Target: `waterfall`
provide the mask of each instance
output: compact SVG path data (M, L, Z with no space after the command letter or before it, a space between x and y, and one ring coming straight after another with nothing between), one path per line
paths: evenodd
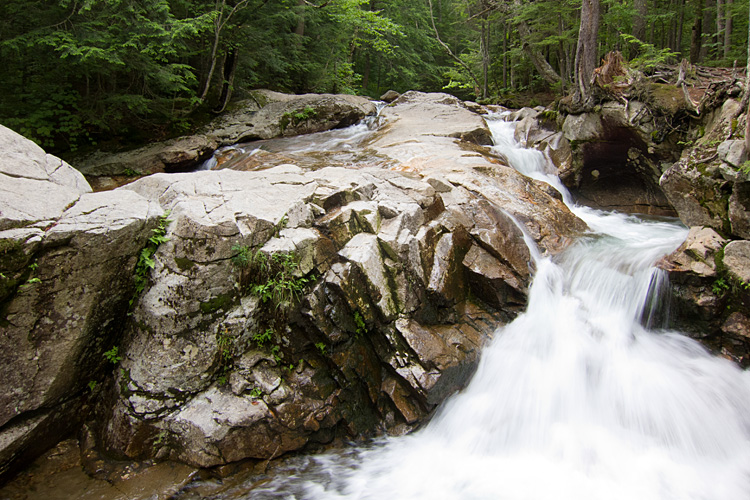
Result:
M234 498L436 500L447 499L578 500L724 500L748 498L750 490L750 375L726 360L710 355L697 343L675 332L652 329L659 302L657 285L665 279L653 265L661 256L674 250L687 235L680 225L576 206L539 152L521 149L512 139L512 123L490 121L499 150L518 171L557 187L572 210L587 223L592 230L557 258L539 257L526 312L499 330L484 352L477 371L467 388L448 399L428 425L409 436L382 439L369 446L304 458L272 481Z

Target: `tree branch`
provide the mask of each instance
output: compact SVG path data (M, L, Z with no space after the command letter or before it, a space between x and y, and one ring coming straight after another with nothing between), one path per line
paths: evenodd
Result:
M323 8L327 6L330 2L330 0L325 1L323 4L319 5L317 5L307 0L303 0L305 4L315 8Z
M433 13L433 9L431 0L428 0L429 7L430 11L430 16L433 29L437 40L454 60L460 64L469 74L475 85L477 89L482 88L478 80L467 64L457 56L453 52L448 45L443 42L440 37L438 31L436 27Z

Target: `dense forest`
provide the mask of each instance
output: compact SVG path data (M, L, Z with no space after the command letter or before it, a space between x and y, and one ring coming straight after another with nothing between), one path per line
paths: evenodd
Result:
M579 44L594 62L611 50L620 50L632 64L646 71L684 59L704 65L745 66L748 34L748 0L205 0L4 0L0 4L0 55L4 65L0 88L0 122L60 154L109 139L137 141L178 135L223 108L245 89L264 88L295 93L312 92L355 93L377 97L386 90L448 91L462 98L503 102L520 93L546 92L559 95L576 90L577 74L576 55Z

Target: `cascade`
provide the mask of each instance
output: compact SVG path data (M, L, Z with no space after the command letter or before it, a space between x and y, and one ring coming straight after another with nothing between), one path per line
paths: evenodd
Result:
M219 498L438 500L442 499L575 500L722 500L748 498L750 490L750 375L728 361L711 355L697 343L673 331L654 329L664 299L658 294L665 277L653 266L658 259L676 248L686 238L686 229L670 221L650 220L578 206L549 168L542 153L521 148L513 141L513 124L489 117L497 148L519 172L557 187L569 207L589 225L590 231L558 257L537 256L527 311L498 331L484 352L475 376L465 389L449 398L426 427L408 436L380 439L369 445L295 460L268 483L248 489L248 484L225 492Z

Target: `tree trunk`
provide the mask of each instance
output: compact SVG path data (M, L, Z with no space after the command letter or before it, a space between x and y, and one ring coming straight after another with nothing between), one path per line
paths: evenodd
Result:
M745 92L742 101L744 105L748 107L748 111L746 115L745 147L746 151L750 151L750 10L749 8L748 41L746 73Z
M574 71L575 79L574 84L573 107L585 110L593 107L594 99L591 83L591 79L597 62L597 39L600 21L601 9L599 0L583 0L582 4L580 28L575 60L575 67Z
M731 38L733 27L732 8L733 0L725 0L725 23L723 55L725 59L729 58L731 47Z
M233 91L233 83L239 58L238 57L238 48L233 47L226 56L224 62L223 75L222 90L218 105L214 112L219 113L223 112L231 99Z
M304 14L305 0L298 0L297 4L298 16L297 25L295 29L295 34L299 36L299 37L303 37L305 33L305 18Z
M508 35L508 31L507 24L503 23L503 40L502 44L503 58L503 73L502 78L503 88L506 89L508 88L508 56L507 51Z
M215 69L217 61L219 43L220 41L220 26L221 16L218 16L215 25L215 30L210 59L210 65L201 94L199 98L201 102L205 100L208 94Z
M703 12L705 5L704 0L696 0L696 7L694 23L691 32L690 62L693 64L699 63L701 59L703 27Z
M489 39L486 19L482 19L481 25L480 44L480 48L482 60L482 87L481 92L483 100L488 97L488 75L490 55L489 54L488 39Z
M365 66L363 72L362 88L365 93L367 93L367 89L369 85L369 80L371 67L370 58L370 53L368 52L365 56Z
M719 48L723 45L724 37L724 31L723 12L724 3L720 0L716 0L716 54L717 58L720 54L723 54L723 50Z
M635 10L635 15L633 21L632 35L638 39L645 42L646 28L647 4L646 0L635 0L634 4Z
M559 83L561 78L539 51L533 48L529 43L531 36L531 32L529 26L523 21L518 21L518 32L521 39L522 47L530 59L535 68L542 78L550 84L554 85ZM520 8L520 0L514 0L514 4L517 9Z
M708 59L711 53L709 53L711 42L714 38L711 32L714 25L714 21L713 17L715 4L715 0L705 0L705 7L703 10L703 20L702 22L704 34L706 39L709 43L702 45L700 58L703 62Z
M564 22L561 13L558 17L558 33L560 38L558 46L559 56L558 54L561 80L561 90L564 95L565 92L566 84L569 77L569 65L563 39L564 29L565 29Z
M676 33L676 40L675 44L674 51L682 53L682 39L684 26L685 4L685 0L680 0L678 4L679 16L678 25Z

